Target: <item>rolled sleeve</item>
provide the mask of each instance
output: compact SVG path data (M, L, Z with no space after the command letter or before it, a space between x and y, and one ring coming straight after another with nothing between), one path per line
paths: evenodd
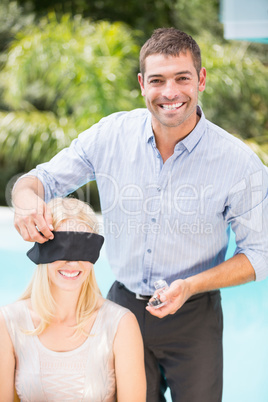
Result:
M267 258L265 259L262 255L258 253L253 250L242 250L242 251L238 249L240 251L236 251L235 254L245 254L254 269L256 276L256 281L260 281L265 279L268 275L267 268Z
M35 176L42 182L45 194L45 203L56 197L64 197L90 181L95 180L95 172L93 164L96 151L97 135L98 133L97 124L79 135L79 137L72 141L70 147L66 148L61 151L48 162L39 165L22 177Z
M256 281L264 280L268 275L268 178L267 171L259 161L257 171L256 169L256 161L248 167L244 178L237 183L231 190L229 196L229 201L228 220L235 234L237 247L234 254L245 254L254 268L256 275Z

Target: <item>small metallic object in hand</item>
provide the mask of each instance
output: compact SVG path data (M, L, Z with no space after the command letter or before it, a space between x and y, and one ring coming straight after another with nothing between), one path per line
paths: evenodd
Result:
M156 309L161 307L167 303L166 301L164 302L163 303L160 299L160 295L166 291L169 287L166 281L164 280L159 280L154 283L154 284L156 291L157 291L155 295L149 300L148 305L151 307L156 308Z

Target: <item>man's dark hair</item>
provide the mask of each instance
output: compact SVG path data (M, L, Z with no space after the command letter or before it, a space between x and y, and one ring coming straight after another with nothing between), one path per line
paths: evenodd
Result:
M145 43L142 47L140 53L140 71L144 77L145 69L145 62L146 58L150 55L156 54L160 54L168 56L178 56L182 51L184 54L188 51L191 53L193 60L194 65L198 75L198 78L201 68L201 54L200 49L198 45L192 37L184 32L174 28L159 28L154 31L152 35Z

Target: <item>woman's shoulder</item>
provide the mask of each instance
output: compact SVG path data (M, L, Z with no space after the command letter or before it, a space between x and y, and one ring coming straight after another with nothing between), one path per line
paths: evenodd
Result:
M20 312L25 309L25 308L28 304L28 299L26 300L19 300L14 302L0 307L1 314L2 313L8 312L12 313L17 312L15 313Z
M122 316L128 313L130 313L132 314L129 309L126 308L112 301L105 299L103 303L103 308L108 314L112 314L114 313L119 315Z
M134 315L128 309L117 304L109 300L105 299L102 306L101 307L100 312L99 319L102 323L106 331L114 333L116 332L119 325L125 316Z
M28 304L28 300L20 300L13 303L3 306L0 307L0 316L1 324L2 326L4 322L8 327L12 325L13 326L25 319L26 309Z

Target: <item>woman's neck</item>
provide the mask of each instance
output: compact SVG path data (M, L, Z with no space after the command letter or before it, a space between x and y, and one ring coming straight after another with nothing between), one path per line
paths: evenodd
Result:
M55 309L55 316L53 320L55 322L61 323L67 321L76 320L76 312L77 304L80 292L80 288L78 291L65 291L61 289L51 286L51 292L56 304Z

